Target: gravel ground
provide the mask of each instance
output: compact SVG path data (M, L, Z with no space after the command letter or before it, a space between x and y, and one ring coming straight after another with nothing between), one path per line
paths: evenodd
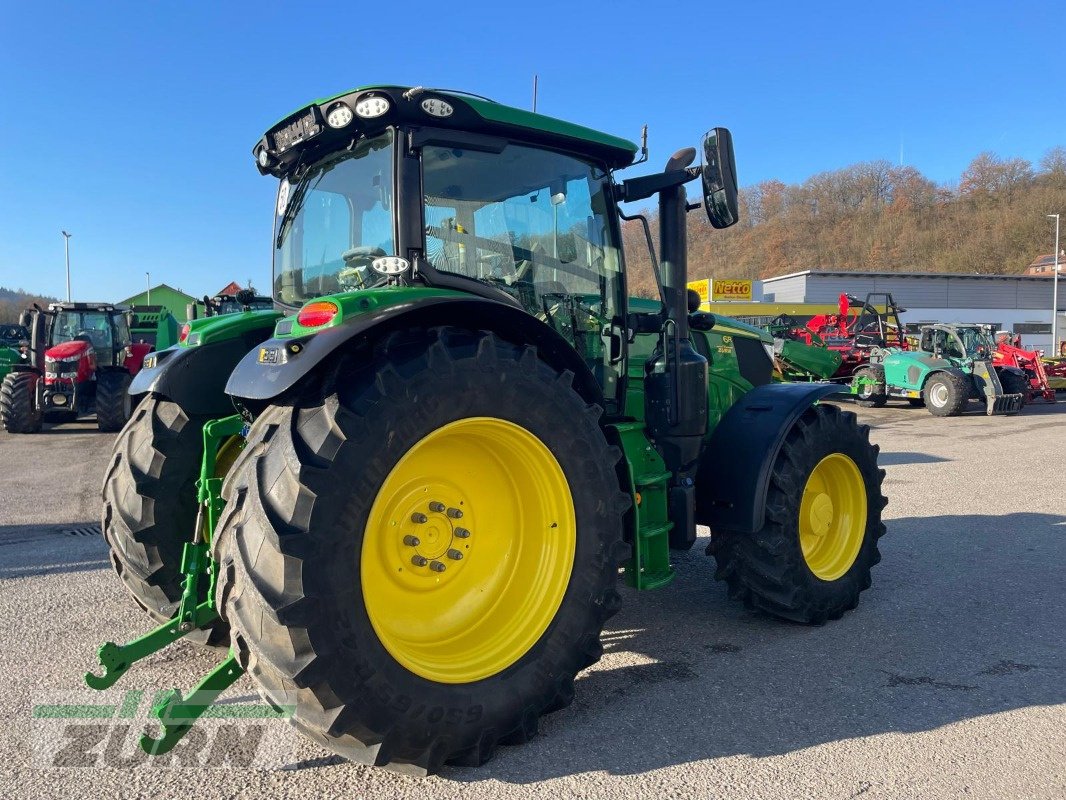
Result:
M751 614L727 599L701 543L675 560L679 578L666 590L639 594L625 590L623 610L607 626L605 659L578 678L576 703L542 721L541 735L523 747L504 748L481 770L450 769L431 779L415 779L341 762L276 719L234 729L247 740L262 735L251 767L210 768L209 746L184 762L146 762L135 757L138 719L57 720L34 718L43 703L102 702L82 690L81 676L100 641L133 638L149 628L113 575L100 536L68 533L99 524L98 490L113 439L85 423L54 428L36 436L0 436L0 609L4 622L0 694L0 782L7 797L281 797L418 798L573 797L1061 798L1066 795L1066 581L1062 578L1066 555L1066 401L1053 406L1035 403L1016 418L969 416L941 421L908 406L858 411L883 451L888 528L873 585L856 611L821 628L800 627ZM119 684L124 689L188 688L220 658L180 643L136 666ZM62 760L56 749L107 735L88 755ZM225 695L233 702L254 703L251 679L243 678ZM203 723L208 736L227 733L215 720ZM58 768L79 758L93 766Z

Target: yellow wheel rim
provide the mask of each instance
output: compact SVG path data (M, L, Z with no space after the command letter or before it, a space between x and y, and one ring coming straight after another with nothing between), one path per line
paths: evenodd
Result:
M538 438L516 424L496 418L478 417L460 420L441 427L414 445L385 478L372 507L363 539L360 568L362 595L371 623L381 643L400 664L421 677L440 683L467 683L495 675L520 659L541 637L557 614L570 579L576 545L576 520L571 492L565 475L554 456Z
M824 457L812 471L803 490L799 518L799 535L802 552L808 567L815 576L826 581L833 581L844 575L852 566L862 546L867 520L867 501L864 480L855 462L845 454L835 453Z

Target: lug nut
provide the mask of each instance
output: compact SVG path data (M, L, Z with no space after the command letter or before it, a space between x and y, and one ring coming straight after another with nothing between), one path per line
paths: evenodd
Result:
M454 528L454 536L458 538L463 539L470 537L471 534L469 530L461 527Z
M458 519L463 517L463 513L460 509L456 508L448 508L446 513L449 518Z
M463 558L463 554L461 551L454 549L450 549L446 552L448 557L453 560L460 560Z
M422 524L426 523L428 519L426 515L419 512L416 512L411 515L411 521L417 524Z
M431 512L440 513L445 512L445 505L438 501L433 501L429 503L429 508Z
M430 569L436 572L440 573L446 571L446 565L439 561L434 560L430 564Z
M403 539L403 543L408 546L413 547L417 547L420 543L420 539L412 535L406 535Z
M416 566L421 567L425 566L429 562L426 558L420 555L416 555L412 557L411 562Z

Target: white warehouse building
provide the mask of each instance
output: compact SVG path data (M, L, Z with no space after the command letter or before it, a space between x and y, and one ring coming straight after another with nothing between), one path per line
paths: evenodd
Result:
M1056 351L1051 342L1051 316L1053 281L1050 277L1019 275L983 275L979 274L858 272L808 270L762 280L761 301L777 303L836 303L840 293L845 292L862 299L870 292L888 292L899 305L907 310L900 317L908 329L934 322L962 322L988 324L1020 334L1025 348L1042 349L1049 354ZM1066 339L1066 276L1060 276L1057 331L1058 345Z

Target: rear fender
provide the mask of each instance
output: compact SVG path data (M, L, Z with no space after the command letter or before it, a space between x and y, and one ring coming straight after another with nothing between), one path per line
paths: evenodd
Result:
M829 395L847 391L842 385L819 383L777 383L757 387L740 398L721 418L701 456L696 481L696 522L717 531L728 530L750 534L762 528L765 520L765 505L771 471L781 446L796 420L815 402Z
M427 296L415 302L395 304L354 316L343 324L308 336L269 339L243 357L230 376L224 391L232 397L259 402L274 400L298 385L321 365L333 361L331 356L403 328L425 328L448 325L475 330L492 330L506 340L519 344L531 344L537 348L539 357L559 371L570 370L574 375L573 386L587 402L603 405L604 399L599 382L569 342L550 327L521 309L496 301L468 295Z

